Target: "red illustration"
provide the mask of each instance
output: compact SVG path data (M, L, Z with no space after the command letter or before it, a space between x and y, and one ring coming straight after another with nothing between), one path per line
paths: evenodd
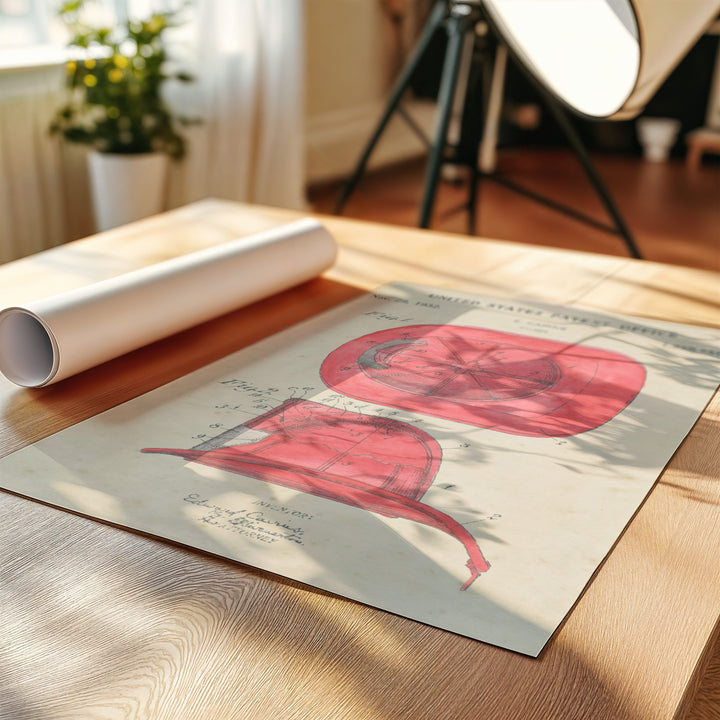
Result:
M145 448L143 452L177 455L185 459L291 488L391 517L403 517L443 531L458 539L468 552L470 577L461 589L465 589L489 567L473 537L462 525L446 514L419 501L435 478L441 459L441 449L437 442L424 431L399 421L337 409L306 400L291 399L269 412L191 449ZM247 442L241 435L249 430L255 431Z
M417 325L383 330L347 342L328 355L321 367L322 380L331 388L342 394L362 400L512 434L537 437L569 436L596 428L611 419L631 402L645 383L644 367L627 356L604 349L479 328L447 325Z

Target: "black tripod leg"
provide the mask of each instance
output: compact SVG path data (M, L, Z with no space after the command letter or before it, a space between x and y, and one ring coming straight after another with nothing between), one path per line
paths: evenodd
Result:
M429 44L438 28L442 26L448 12L446 0L437 0L427 20L411 57L407 63L397 81L386 106L385 110L363 152L351 177L345 185L341 196L336 205L335 212L340 213L348 199L356 187L365 170L369 158L410 83L414 72L426 51Z
M548 94L543 92L546 103L573 149L586 174L604 205L608 214L612 219L619 234L623 239L632 258L642 259L642 256L630 232L607 189L599 175L576 130L557 101Z
M448 40L442 76L437 101L439 115L434 145L429 158L419 222L419 227L428 229L431 219L439 175L445 150L447 135L463 46L464 34L468 28L469 23L474 22L473 14L461 15L451 14L447 24Z
M477 212L480 189L479 178L480 180L480 171L476 165L470 167L469 193L467 210L468 212L468 235L474 236L477 231Z
M466 107L463 120L465 125L464 130L469 136L469 153L468 164L470 173L467 208L468 216L468 235L475 235L477 230L480 183L482 168L478 166L481 143L489 121L489 116L493 94L497 92L495 85L495 73L497 58L497 45L491 41L490 36L485 36L479 43L479 49L481 61L480 71L472 84L473 90L468 108ZM474 109L480 107L479 115Z

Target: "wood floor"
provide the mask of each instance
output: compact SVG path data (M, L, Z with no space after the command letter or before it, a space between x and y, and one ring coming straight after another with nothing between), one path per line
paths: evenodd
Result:
M649 163L637 157L605 154L593 156L595 164L632 234L644 259L720 271L720 163L707 159L698 170L691 172L680 157L665 163ZM535 244L617 255L627 254L625 244L619 236L587 225L516 193L490 180L480 182L476 235ZM513 181L591 216L604 224L610 222L600 201L574 156L566 150L506 149L498 153L498 170ZM416 227L424 185L425 159L420 159L366 174L342 211L345 217ZM431 227L442 231L467 233L467 217L464 207L468 198L467 183L443 181L439 184ZM310 188L310 202L315 212L333 213L342 182Z

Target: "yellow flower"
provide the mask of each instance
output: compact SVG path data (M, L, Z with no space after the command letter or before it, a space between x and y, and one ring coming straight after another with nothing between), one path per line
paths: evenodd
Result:
M154 34L161 30L165 25L165 20L161 16L155 15L148 22L146 26L149 31Z
M83 79L84 84L88 87L93 87L97 85L97 78L93 75L86 75Z
M113 57L113 62L116 67L122 69L126 68L128 66L129 62L128 58L123 55L115 54Z
M68 74L72 74L76 71L77 63L74 61L68 61L66 65L66 69Z
M116 83L122 80L124 75L123 71L117 68L112 68L108 73L108 78L111 82Z
M88 69L92 69L96 67L96 62L94 59L90 58L91 59L86 59L84 62L84 66Z

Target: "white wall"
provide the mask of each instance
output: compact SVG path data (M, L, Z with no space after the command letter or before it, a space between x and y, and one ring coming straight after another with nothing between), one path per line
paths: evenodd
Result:
M307 84L306 107L307 172L310 183L346 176L354 167L385 106L388 95L405 52L411 49L425 2L421 0L306 0L306 72ZM386 131L371 158L370 168L423 154L426 148L400 117L395 117ZM430 133L434 121L434 106L430 103L409 102L406 106L416 120ZM407 11L398 33L383 8L392 5Z
M85 150L50 136L48 129L55 111L63 101L62 85L65 71L60 63L16 68L0 68L0 264L61 244L69 239L89 234L94 230L88 199L87 175L85 165Z

